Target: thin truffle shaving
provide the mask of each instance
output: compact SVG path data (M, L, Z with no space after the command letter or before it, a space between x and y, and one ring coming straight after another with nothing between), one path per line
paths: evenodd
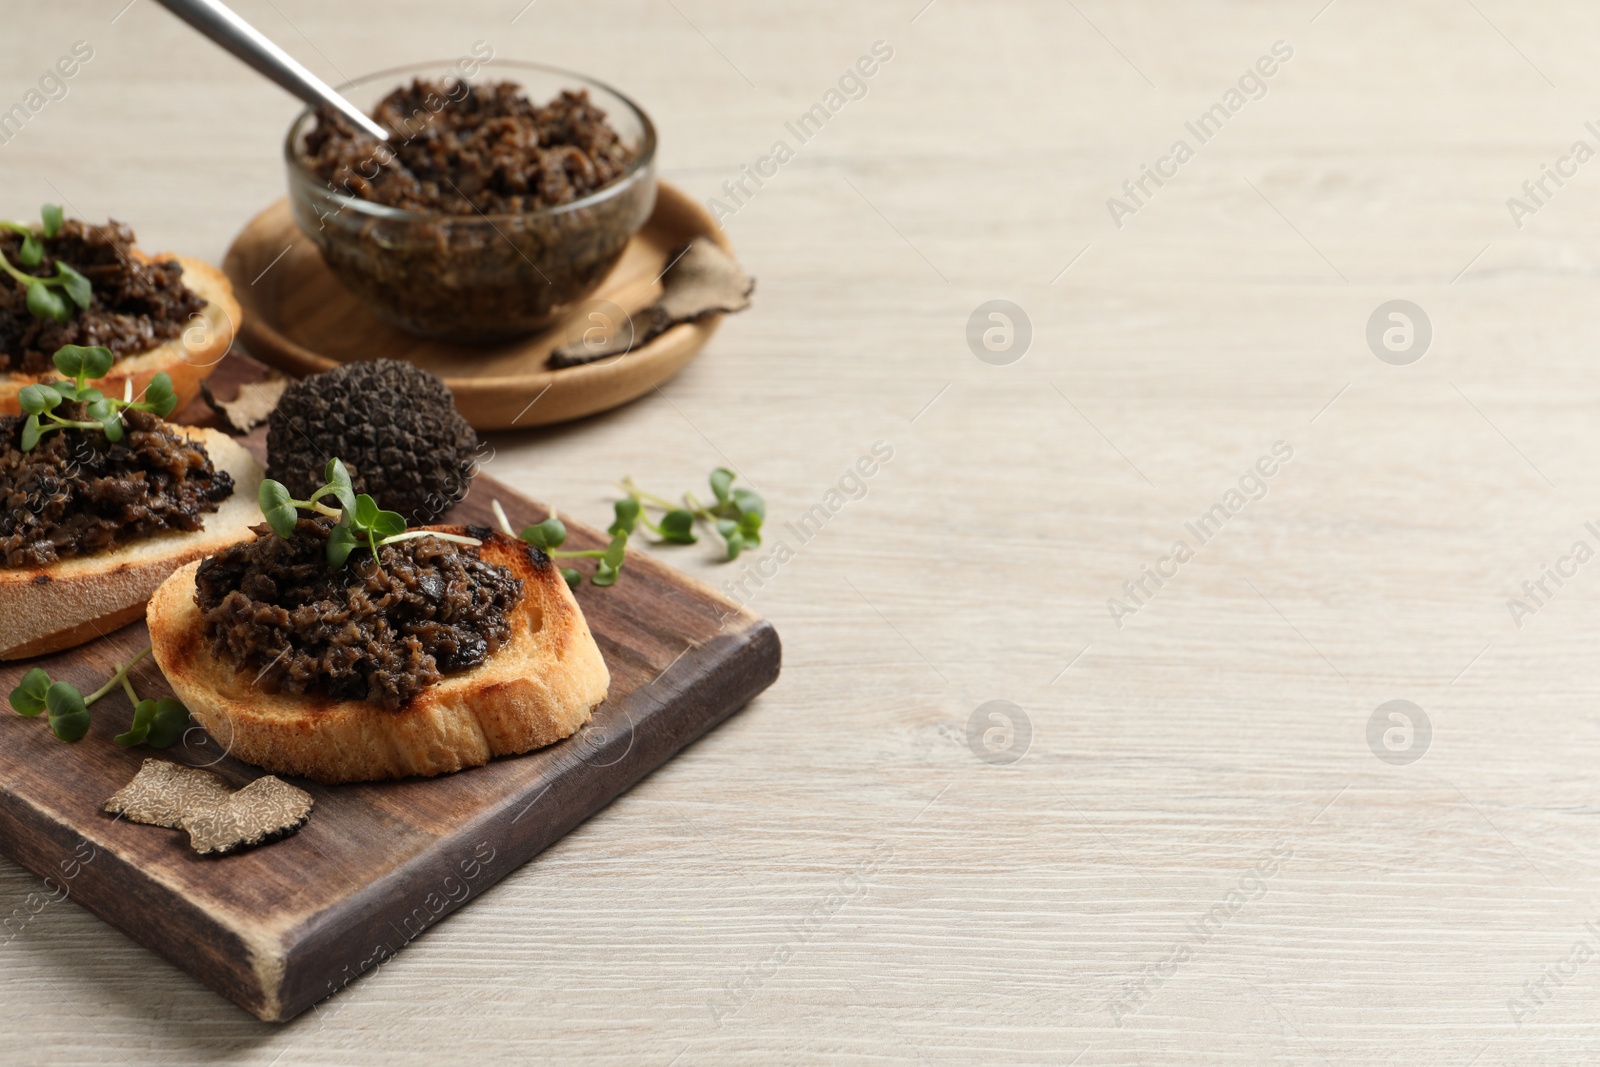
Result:
M294 833L306 822L315 803L310 794L273 776L258 778L235 792L213 772L157 759L146 759L134 779L106 802L105 810L135 822L188 831L192 848L199 854L223 854L273 841Z

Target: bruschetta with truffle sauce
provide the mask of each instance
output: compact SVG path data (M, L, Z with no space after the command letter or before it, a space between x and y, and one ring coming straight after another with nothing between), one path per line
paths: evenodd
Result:
M352 493L348 474L336 460L328 463L328 482L298 501L277 481L264 481L260 503L267 520L252 539L176 570L153 595L148 612L154 659L188 710L232 755L269 771L334 783L439 775L548 745L579 730L606 695L610 675L575 598L549 556L529 543L479 526L408 526L398 512L380 511L369 495Z
M179 426L165 421L178 401L168 375L155 374L141 396L126 379L122 397L108 397L90 383L104 380L113 356L107 349L66 346L55 353L56 374L18 390L19 414L0 417L0 659L12 660L70 648L140 618L153 591L176 569L245 537L262 516L256 503L262 468L243 447L219 431Z
M135 395L142 395L157 374L166 374L180 409L197 397L201 383L232 346L242 313L226 275L199 260L167 254L148 255L136 247L134 231L115 220L100 225L63 217L60 208L46 204L39 223L0 222L0 414L21 414L20 393L24 387L52 378L52 356L62 346L102 347L112 353L112 366L90 383L108 396L120 396L130 384Z

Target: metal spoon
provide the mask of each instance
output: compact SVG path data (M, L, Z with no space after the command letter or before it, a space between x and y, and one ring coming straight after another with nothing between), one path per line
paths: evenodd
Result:
M347 100L218 0L156 0L162 5L211 40L307 104L325 103L331 105L369 134L381 141L388 140L388 133Z

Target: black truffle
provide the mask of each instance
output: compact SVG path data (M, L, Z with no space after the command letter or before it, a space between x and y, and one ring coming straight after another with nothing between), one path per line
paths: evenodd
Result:
M301 500L323 483L326 460L337 457L349 468L356 492L370 494L381 507L401 513L412 525L434 522L465 496L471 480L477 434L455 409L451 394L439 378L407 362L383 359L349 363L290 385L268 421L268 476L282 483Z

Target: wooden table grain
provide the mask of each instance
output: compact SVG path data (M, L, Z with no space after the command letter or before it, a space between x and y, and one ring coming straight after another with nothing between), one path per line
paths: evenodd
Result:
M786 669L774 689L559 844L340 995L285 1027L260 1024L11 865L0 865L0 998L7 1063L571 1063L1584 1064L1600 1059L1600 713L1600 510L1594 313L1600 269L1600 77L1589 60L1600 14L1584 3L1072 0L846 2L237 0L238 10L327 78L491 47L598 75L641 100L661 127L663 174L699 197L722 201L725 227L760 288L698 361L653 396L578 424L493 438L492 473L591 522L603 521L616 477L675 492L728 464L764 493L784 551L719 566L706 546L660 551L691 574L736 588L783 633ZM0 181L7 215L27 218L43 200L135 224L145 245L218 259L239 226L283 191L279 141L295 108L280 92L197 39L149 0L14 4L0 39Z

